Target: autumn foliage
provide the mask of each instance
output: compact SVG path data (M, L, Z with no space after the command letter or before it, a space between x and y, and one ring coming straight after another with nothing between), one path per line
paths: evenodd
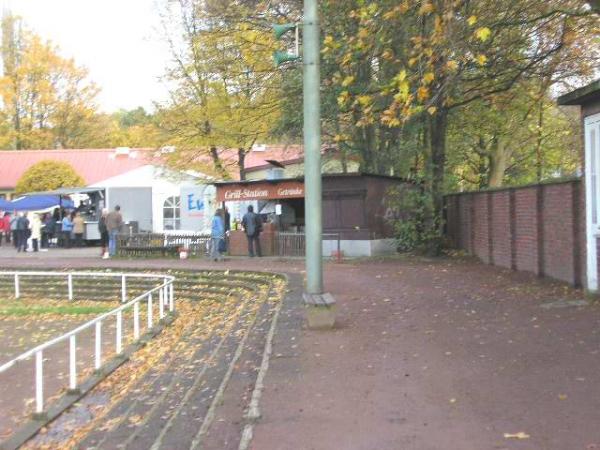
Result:
M18 194L33 192L39 192L53 190L64 187L76 187L85 185L85 182L68 163L54 160L45 160L37 163L30 167L22 176L17 183L15 190Z

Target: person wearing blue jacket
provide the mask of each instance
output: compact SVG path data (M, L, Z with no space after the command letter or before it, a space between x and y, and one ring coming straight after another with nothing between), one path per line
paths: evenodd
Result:
M61 224L62 246L65 248L71 248L71 236L73 229L73 223L69 214L65 214L62 220Z
M219 250L220 241L224 238L225 231L221 208L217 210L214 215L212 220L211 231L211 258L216 261L222 258L221 254Z

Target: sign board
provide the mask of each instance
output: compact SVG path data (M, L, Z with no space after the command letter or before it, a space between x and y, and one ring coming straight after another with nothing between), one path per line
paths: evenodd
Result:
M204 187L190 187L181 189L181 229L188 231L201 231L205 226L205 220L207 213L207 207L204 195Z
M259 183L237 183L217 186L217 202L223 202L257 200L268 200L294 198L304 198L304 183L300 181L286 181L278 183L271 183L267 182Z

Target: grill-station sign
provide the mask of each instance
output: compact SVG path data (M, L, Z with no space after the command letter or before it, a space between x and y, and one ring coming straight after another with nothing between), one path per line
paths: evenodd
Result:
M217 185L217 201L222 202L257 200L270 200L292 198L304 198L304 183L297 181L287 181L279 183L270 183L266 182L260 183Z

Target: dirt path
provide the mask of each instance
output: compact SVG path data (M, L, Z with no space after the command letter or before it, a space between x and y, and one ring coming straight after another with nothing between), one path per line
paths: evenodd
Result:
M597 392L600 381L600 307L582 303L583 293L560 284L486 266L473 260L451 259L430 260L398 258L326 265L326 289L334 294L338 302L338 325L333 331L311 331L304 328L303 308L298 295L290 295L282 309L261 405L262 416L255 427L251 448L256 450L315 449L378 449L453 450L520 449L585 450L600 448L600 396ZM59 261L19 260L19 264L67 267L113 266L155 268L170 267L266 270L303 274L302 261L238 260L217 264L203 261L102 261L73 258ZM240 381L218 411L205 448L237 449L243 424L238 411L248 393L244 391L243 370L239 370ZM238 416L226 413L231 406Z
M600 363L597 358L600 347L600 310L597 306L571 307L561 301L582 300L582 292L524 275L503 271L471 261L450 260L432 261L399 260L329 266L326 275L327 289L335 294L339 304L339 323L333 332L308 331L302 328L301 308L294 304L283 317L273 350L277 356L272 362L263 403L263 417L256 429L252 449L461 449L600 449L600 395L596 394L600 378ZM523 431L530 438L518 439L509 436Z

